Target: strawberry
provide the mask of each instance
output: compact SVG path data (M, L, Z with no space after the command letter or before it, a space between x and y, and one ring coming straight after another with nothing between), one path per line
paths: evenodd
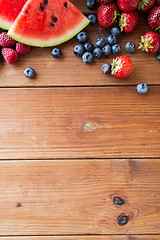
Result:
M95 0L101 4L108 4L113 2L115 0Z
M139 0L117 0L117 4L120 10L124 12L126 12L133 11L137 9L139 4Z
M6 61L8 63L12 64L16 62L17 62L18 58L18 53L14 50L11 48L2 48L2 52L1 50L2 55Z
M114 3L113 3L106 5L107 4L102 4L98 9L97 15L99 24L103 27L106 28L108 28L114 25L114 23L116 20L117 14L118 16L118 8L116 4Z
M31 47L27 45L23 44L19 42L17 42L16 45L16 49L17 53L22 54L28 53L31 49Z
M141 42L139 48L140 50L141 48L143 52L144 51L150 54L154 54L155 53L159 50L160 46L160 39L159 35L155 32L151 31L152 32L148 32L142 36L141 37Z
M157 6L153 8L150 12L148 16L148 23L151 28L156 31L159 30L160 32L160 6Z
M160 6L160 0L156 0L156 5Z
M135 31L138 26L139 22L139 16L137 12L135 11L131 12L126 13L122 12L121 17L119 23L119 24L121 31L124 31L126 33L130 33L134 31Z
M150 10L154 7L156 1L154 0L140 0L139 4L138 9L140 13L144 13Z
M120 56L114 59L113 60L111 72L112 75L119 79L127 78L133 71L133 66L132 62L128 57L124 56Z
M12 38L8 36L6 32L2 32L0 35L0 45L3 47L11 47L15 45L16 43L16 41L12 39Z

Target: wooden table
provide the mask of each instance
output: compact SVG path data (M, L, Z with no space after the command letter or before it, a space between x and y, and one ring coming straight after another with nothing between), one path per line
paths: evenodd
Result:
M77 43L75 38L60 46L63 53L62 59L53 59L50 48L45 49L33 48L29 54L22 56L17 64L12 65L1 63L0 86L0 186L0 234L3 240L12 240L15 235L18 240L138 240L160 240L160 226L160 90L159 63L156 59L156 55L148 55L138 50L132 54L125 53L124 46L127 41L132 40L138 45L140 35L149 30L146 24L146 20L142 17L140 26L135 33L121 36L119 41L123 49L122 53L131 58L134 65L134 72L127 80L119 80L101 73L102 64L112 61L113 55L106 59L102 58L89 65L82 63L81 58L75 57L73 53L73 46ZM107 32L97 26L87 26L86 30L89 34L89 40L93 42L99 36L107 36ZM136 84L145 81L149 86L149 93L143 96L136 93ZM27 66L33 67L37 73L36 79L30 80L24 77L23 72ZM73 3L86 14L85 0L80 1L74 0Z

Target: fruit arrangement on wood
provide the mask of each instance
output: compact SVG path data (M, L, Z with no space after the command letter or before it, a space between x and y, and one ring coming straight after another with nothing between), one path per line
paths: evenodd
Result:
M81 56L83 63L90 63L94 61L94 58L100 58L104 56L108 57L111 53L115 55L120 54L122 49L118 42L118 37L123 32L128 34L136 31L140 21L140 15L145 14L146 16L146 20L151 30L140 37L140 43L138 47L133 41L127 42L125 49L127 53L133 53L137 47L138 48L147 53L150 54L158 53L157 58L158 62L160 59L160 55L158 52L160 48L160 0L86 0L86 7L91 10L97 9L97 14L93 13L93 12L86 17L68 0L0 0L0 27L9 31L8 33L4 31L0 35L0 44L2 48L1 53L6 62L11 64L16 62L21 54L25 54L31 50L31 46L43 47L56 46L76 36L78 42L73 48L73 53L77 56ZM112 64L106 63L102 66L102 72L106 74L110 74L120 79L128 77L133 71L133 65L130 59L123 55L114 58ZM98 23L102 28L109 29L110 33L106 38L100 37L96 40L94 44L88 41L88 35L85 31L81 31L89 24L94 26ZM53 48L51 53L54 58L61 58L62 52L59 47ZM25 70L25 76L31 78L35 76L35 71L31 68Z

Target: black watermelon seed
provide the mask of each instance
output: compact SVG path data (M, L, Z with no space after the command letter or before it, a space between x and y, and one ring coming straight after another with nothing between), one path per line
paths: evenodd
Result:
M28 4L29 9L30 8L30 4Z
M40 7L39 7L41 11L44 11L44 7L40 5Z
M44 0L44 5L47 5L48 4L48 0Z
M55 26L53 23L49 24L53 27Z
M64 6L66 9L67 7L67 3L65 1Z
M26 9L25 13L28 14L28 11Z
M52 20L53 22L57 22L57 18L53 18Z

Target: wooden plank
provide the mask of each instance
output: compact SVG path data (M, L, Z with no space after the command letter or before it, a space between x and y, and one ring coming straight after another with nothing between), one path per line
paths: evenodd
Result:
M145 159L120 160L116 159L114 160L90 160L86 161L82 160L40 161L0 161L0 214L0 235L51 235L94 234L160 234L160 208L159 204L160 198L160 163L159 159ZM118 225L118 219L123 215L128 216L129 220L127 224L123 226ZM121 197L124 201L124 205L120 206L113 203L114 197Z
M1 114L0 123L0 159L32 159L75 158L87 158L144 157L160 157L160 103L160 87L150 87L148 95L142 96L136 93L136 87L118 87L110 87L106 88L58 88L54 89L50 88L42 89L0 89L0 110Z
M0 78L0 87L11 86L72 86L115 85L135 85L140 82L144 81L150 85L160 84L159 71L159 63L156 59L156 55L148 55L139 50L132 54L129 54L123 49L127 41L134 41L138 47L141 35L150 30L147 26L145 18L142 17L140 26L136 32L131 34L124 34L118 39L122 47L122 54L130 57L134 65L134 73L126 80L118 80L111 76L107 76L101 72L101 66L107 62L111 63L115 55L110 55L107 59L104 57L95 61L93 64L84 64L80 58L74 56L73 51L74 44L77 44L76 38L60 46L63 53L62 59L54 59L51 55L51 48L39 49L41 48L33 48L32 51L24 56L21 56L19 61L15 64L11 65L2 62ZM97 26L90 26L85 29L89 35L89 41L93 42L100 36L106 37L108 33L97 24ZM27 79L24 75L24 69L29 66L33 67L37 73L37 77L33 80ZM73 2L82 12L91 12L85 7L86 0L79 1L75 0Z
M93 10L89 10L86 6L86 0L80 0L82 1L76 0L71 0L72 3L81 11L85 14L90 14L88 13L96 12L97 7L98 9L98 3L95 9Z
M75 237L69 236L38 236L20 237L1 237L2 240L15 240L13 239L22 240L159 240L160 238L160 236L158 235L126 235L128 236L120 235L114 235L104 236L106 235L101 236L97 236L91 235L93 236L73 236Z

